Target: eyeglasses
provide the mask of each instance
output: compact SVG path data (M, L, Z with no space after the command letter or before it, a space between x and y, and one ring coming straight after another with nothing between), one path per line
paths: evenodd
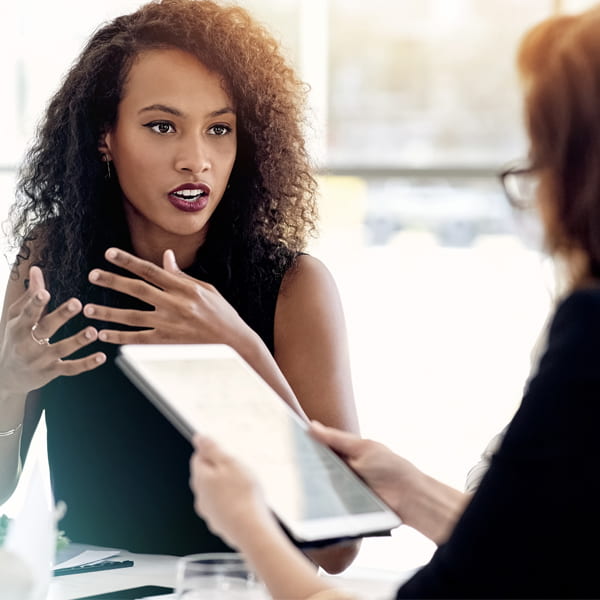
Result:
M538 168L534 166L528 161L522 160L513 163L509 165L499 173L499 177L508 200L511 206L520 210L532 210L535 206L539 183Z

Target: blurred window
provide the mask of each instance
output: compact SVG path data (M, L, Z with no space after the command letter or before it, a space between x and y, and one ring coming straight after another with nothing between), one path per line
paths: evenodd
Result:
M418 2L411 0L331 0L331 26L330 94L328 133L329 166L368 168L432 167L439 165L489 167L520 153L523 141L520 126L520 104L514 66L514 57L518 39L529 26L549 13L550 3L546 0L422 0Z

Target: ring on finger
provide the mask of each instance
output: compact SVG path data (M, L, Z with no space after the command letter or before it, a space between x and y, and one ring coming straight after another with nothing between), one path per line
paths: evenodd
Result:
M32 338L37 344L42 345L50 345L50 339L47 337L42 338L38 338L35 334L35 332L39 324L38 322L37 322L32 325L30 333Z

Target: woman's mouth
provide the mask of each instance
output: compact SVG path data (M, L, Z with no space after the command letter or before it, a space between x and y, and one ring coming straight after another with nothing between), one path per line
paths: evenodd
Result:
M196 212L202 210L207 206L210 194L210 187L204 184L185 184L176 188L168 193L168 200L176 209L186 212Z

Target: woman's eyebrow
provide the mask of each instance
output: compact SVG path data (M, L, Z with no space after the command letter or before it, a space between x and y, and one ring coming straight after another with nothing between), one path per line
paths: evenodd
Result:
M173 107L167 105L161 104L153 104L143 108L138 111L138 114L141 114L145 112L155 111L159 111L168 113L178 117L186 117L185 113ZM227 106L211 112L207 115L210 119L225 114L231 114L235 115L235 110L231 107Z
M207 116L211 117L215 117L230 113L235 116L235 110L231 107L227 106L227 107L222 108L212 112Z
M180 117L184 116L184 113L177 109L166 105L160 104L153 104L143 108L138 111L138 114L151 111L159 111L164 112Z

